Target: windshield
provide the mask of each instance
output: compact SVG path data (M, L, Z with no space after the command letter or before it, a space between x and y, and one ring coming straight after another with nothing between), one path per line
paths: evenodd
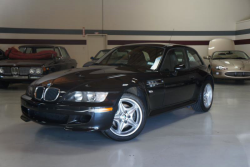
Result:
M239 51L218 51L220 52L215 52L212 57L213 60L218 59L249 59L248 55L246 53Z
M118 48L104 58L104 59L99 62L99 64L104 65L120 65L135 66L153 70L157 69L158 66L162 58L164 50L163 48L148 46L124 46Z
M103 51L99 51L95 57L95 59L99 59L107 53L110 51L108 50L101 50Z

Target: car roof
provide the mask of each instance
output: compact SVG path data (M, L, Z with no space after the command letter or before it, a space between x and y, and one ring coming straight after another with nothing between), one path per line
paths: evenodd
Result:
M149 46L148 45L152 46L165 47L180 46L184 46L185 47L187 46L181 45L170 43L132 43L134 44L130 44L122 45L123 46L147 46L145 45Z

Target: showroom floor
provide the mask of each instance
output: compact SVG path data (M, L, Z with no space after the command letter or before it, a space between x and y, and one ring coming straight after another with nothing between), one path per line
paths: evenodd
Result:
M20 108L20 97L25 91L27 85L21 84L12 85L8 90L0 90L0 167L67 167L72 166L91 167L95 166L120 167L127 167L131 166L140 167L145 166L150 167L154 166L187 167L209 167L213 166L226 167L246 167L250 165L250 81L243 84L236 84L233 82L223 82L215 85L215 92L214 103L209 113L196 113L189 108L177 110L152 117L149 118L143 132L134 140L127 142L116 142L106 138L100 132L79 132L65 131L61 128L55 127L45 127L31 122L25 123L19 118L21 113Z

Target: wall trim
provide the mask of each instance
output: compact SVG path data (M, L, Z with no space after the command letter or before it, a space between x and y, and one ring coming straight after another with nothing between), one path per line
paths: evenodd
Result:
M1 39L0 37L0 44L38 44L65 45L87 45L87 40L70 40L50 39ZM171 41L167 40L168 41L160 40L108 40L107 43L107 45L121 45L137 43L170 43L184 45L209 45L209 41L205 40L201 40L197 41L195 40L191 41L181 40L176 41L176 40ZM239 40L235 40L235 45L243 45L250 44L250 39L243 39Z
M87 41L85 40L66 40L50 39L1 39L0 37L0 44L46 44L50 45L48 44L59 45L86 45Z
M208 36L232 36L239 35L250 34L250 29L248 29L232 31L155 31L135 30L98 30L86 29L85 32L87 34L95 34L97 31L99 34L116 35L139 35L160 36ZM71 35L82 35L82 29L52 29L32 28L16 28L0 27L0 33L4 33L23 34L52 34Z

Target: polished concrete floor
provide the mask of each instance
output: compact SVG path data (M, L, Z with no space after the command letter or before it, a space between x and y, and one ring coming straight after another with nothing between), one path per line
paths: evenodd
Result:
M166 113L149 118L144 130L136 139L126 142L116 142L106 138L100 132L78 132L66 131L57 127L45 127L31 122L27 123L20 120L20 97L25 91L27 85L21 84L12 85L8 90L0 90L0 167L68 167L72 166L91 167L128 167L132 166L137 167L161 167L165 166L174 167L209 167L213 166L222 167L245 167L250 166L250 81L243 84L236 84L233 82L222 82L215 85L215 92L214 103L209 113L196 113L192 109L186 108Z

